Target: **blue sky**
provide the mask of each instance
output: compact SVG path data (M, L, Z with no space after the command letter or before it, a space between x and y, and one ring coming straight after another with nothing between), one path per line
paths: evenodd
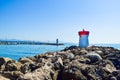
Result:
M62 41L67 42L73 42L77 43L79 38L78 33L78 31L82 30L83 28L90 31L90 35L89 37L90 43L120 43L120 0L0 0L0 38L3 39L13 39L28 40L47 41L52 41L58 38Z

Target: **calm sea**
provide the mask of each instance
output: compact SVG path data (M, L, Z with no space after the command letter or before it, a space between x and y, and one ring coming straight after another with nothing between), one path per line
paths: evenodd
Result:
M7 57L11 58L15 60L17 60L22 57L31 56L33 56L37 54L41 54L47 52L53 52L64 49L66 47L68 47L75 44L67 44L60 46L46 45L0 45L0 57Z
M11 58L15 60L18 60L20 57L33 56L37 54L41 54L46 52L50 52L48 51L53 52L64 49L66 47L68 47L76 44L66 44L62 46L58 46L44 45L0 45L0 57L7 57ZM93 45L101 46L105 46L114 47L118 49L120 49L120 44L95 44Z

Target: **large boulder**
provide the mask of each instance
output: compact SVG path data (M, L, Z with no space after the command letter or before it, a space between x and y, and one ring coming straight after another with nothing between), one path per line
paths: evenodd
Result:
M91 63L91 60L90 59L83 56L77 56L76 55L75 60L77 60L81 63L83 63L87 64Z
M62 71L61 76L61 80L82 80L82 79L86 80L86 77L82 74L81 70L82 64L75 60L65 65Z
M22 65L20 62L12 61L8 61L5 66L5 70L8 71L19 71Z
M104 70L110 73L113 73L111 72L116 71L116 69L112 62L109 60L105 60L104 63L105 61L105 66L103 68Z
M53 70L51 69L52 67L47 64L46 64L40 68L37 69L32 72L29 72L24 75L19 77L18 79L23 80L52 80L51 74L54 74Z
M25 58L19 58L21 59L17 60L23 64L28 63L33 63L33 61L31 59L27 58L23 57Z
M91 52L85 55L85 57L89 58L91 61L91 63L98 62L96 61L102 60L102 57L98 54L94 52Z
M82 50L81 48L79 55L83 55L88 53L88 52L84 47Z
M29 65L31 64L28 63L26 63L22 65L20 71L25 74L26 73L31 72L30 66Z
M2 73L2 75L11 80L18 80L16 79L20 77L18 76L22 76L24 74L19 71L6 71ZM0 80L1 80L1 79L0 78Z
M66 47L63 51L71 50L80 48L77 46L69 46L71 47Z
M7 58L0 57L0 66L6 63L11 60L13 59Z
M5 77L0 75L0 80L11 80Z
M62 68L63 64L63 62L61 58L59 57L57 61L55 62L54 63L54 68L55 70L60 69Z

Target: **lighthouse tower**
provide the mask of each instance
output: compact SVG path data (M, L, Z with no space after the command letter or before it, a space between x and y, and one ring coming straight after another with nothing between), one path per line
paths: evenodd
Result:
M83 48L88 47L89 43L88 37L89 35L89 31L85 31L83 28L83 31L80 31L78 32L79 36L79 47Z

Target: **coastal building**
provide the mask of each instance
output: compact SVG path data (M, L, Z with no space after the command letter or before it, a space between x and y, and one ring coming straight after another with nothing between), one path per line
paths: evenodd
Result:
M89 35L89 31L85 31L83 28L83 30L78 32L79 36L79 47L83 48L88 47L89 43L88 37Z

